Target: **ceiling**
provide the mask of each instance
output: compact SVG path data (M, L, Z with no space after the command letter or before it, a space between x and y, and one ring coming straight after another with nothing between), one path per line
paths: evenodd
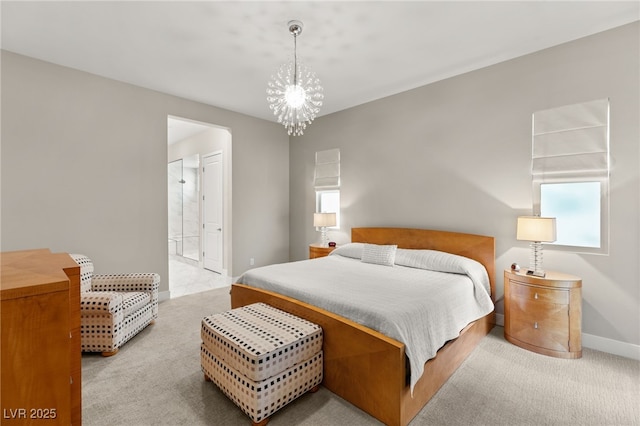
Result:
M266 83L279 66L291 58L293 51L293 37L289 34L287 22L295 18L304 22L304 29L298 40L298 56L321 80L326 95L320 116L338 111L625 24L640 19L640 3L636 1L567 1L495 2L473 1L348 1L322 2L300 1L285 2L275 1L118 2L72 1L19 2L1 1L1 41L2 49L256 117L275 121L266 101Z

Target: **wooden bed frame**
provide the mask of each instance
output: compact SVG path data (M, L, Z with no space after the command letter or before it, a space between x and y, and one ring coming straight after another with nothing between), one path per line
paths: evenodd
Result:
M404 344L345 318L314 306L276 293L239 284L233 284L231 290L231 306L235 308L258 302L263 302L321 325L324 332L324 377L323 384L326 388L390 426L404 426L408 424L468 356L484 336L493 328L495 321L494 312L466 326L457 338L444 345L433 359L426 362L423 375L417 383L412 396L406 379L407 369ZM495 245L493 237L451 232L402 228L352 228L352 242L365 242L377 244L397 244L399 248L439 250L471 258L483 264L488 272L491 284L492 300L495 294Z

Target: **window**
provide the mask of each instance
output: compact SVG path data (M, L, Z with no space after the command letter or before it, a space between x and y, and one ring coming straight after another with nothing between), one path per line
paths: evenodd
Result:
M601 249L602 240L601 235L601 204L602 182L567 182L565 183L544 183L540 185L540 215L544 217L556 217L557 238L554 244L559 245Z
M316 152L316 157L314 179L314 185L316 192L316 212L323 213L336 213L336 226L330 229L338 229L340 225L340 149L331 149L329 150Z
M336 226L328 229L339 229L340 225L340 192L337 188L336 190L326 190L316 191L316 212L323 213L329 213L336 212Z
M576 252L602 254L608 254L609 192L609 136L608 132L609 116L609 101L605 99L551 109L535 113L533 119L532 173L533 177L534 213L546 217L555 217L557 224L557 241L548 245L557 249Z

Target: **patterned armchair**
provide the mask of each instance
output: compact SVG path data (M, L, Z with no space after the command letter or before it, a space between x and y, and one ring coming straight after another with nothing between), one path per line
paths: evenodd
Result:
M155 273L103 274L94 274L94 268L91 259L81 254L70 254L80 267L81 281L80 285L81 313L81 347L83 352L101 352L103 356L111 356L116 354L120 347L157 318L158 310L158 291L160 279L159 275Z

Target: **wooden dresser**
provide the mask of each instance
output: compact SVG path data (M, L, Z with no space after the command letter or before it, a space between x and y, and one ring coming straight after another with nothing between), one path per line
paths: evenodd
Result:
M51 253L48 249L0 252L1 269L0 274L1 329L0 412L3 425L49 424L80 425L82 420L81 405L80 289L80 268L67 253Z
M544 278L526 275L526 271L516 273L506 269L504 273L505 339L514 344L540 354L562 358L578 358L582 357L581 336L581 292L582 280L576 276L555 272L547 271Z

